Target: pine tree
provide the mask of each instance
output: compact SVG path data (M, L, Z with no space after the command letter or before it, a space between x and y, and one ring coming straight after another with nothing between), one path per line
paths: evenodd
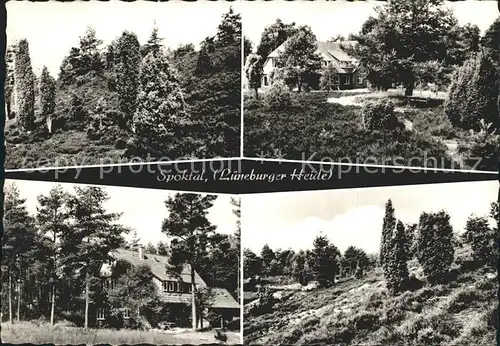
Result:
M127 123L131 121L136 109L137 96L139 85L139 77L141 58L139 42L135 34L125 31L119 39L116 46L116 50L114 53L114 59L116 78L116 87L118 94L118 100L120 109L124 114Z
M384 268L384 274L386 281L387 288L394 294L398 293L404 290L407 284L409 278L409 274L407 264L408 259L407 246L407 238L405 232L405 225L400 221L398 221L396 228L391 235L389 239L387 239L386 250L385 256L386 264Z
M444 211L440 211L436 213L422 213L419 220L417 246L417 257L429 282L434 283L439 282L449 270L454 259L453 236L453 229L450 223L450 216Z
M149 150L152 155L172 154L172 150L178 150L175 145L176 137L182 134L178 133L187 120L185 109L186 107L183 95L176 72L167 60L163 55L156 55L151 52L142 60L140 75L140 87L137 99L137 106L133 121L134 131L137 137L141 140L145 150Z
M345 250L343 258L345 263L351 274L355 272L358 266L362 271L368 267L369 261L367 254L361 249L359 249L353 246L350 246Z
M15 84L18 118L22 127L26 130L33 130L35 122L35 88L34 75L32 69L29 51L29 45L26 39L19 40L15 58Z
M69 196L63 189L61 185L58 185L51 190L47 196L42 195L38 196L38 205L36 218L42 233L46 238L47 242L49 243L48 248L50 252L50 258L48 261L51 273L50 277L51 293L51 305L50 324L54 324L57 289L61 274L61 257L64 256L61 247L61 237L63 233L69 233L69 212L67 208L67 203Z
M99 267L103 263L109 263L112 259L110 252L120 246L123 242L122 233L125 229L116 222L121 214L109 213L104 209L104 204L109 198L106 191L99 187L75 187L75 195L70 198L68 204L74 224L70 226L71 231L62 234L63 251L68 255L63 259L66 270L77 274L84 284L85 314L84 328L88 328L88 316L92 295L91 288Z
M269 244L265 244L262 249L260 255L261 259L262 257L263 270L265 274L270 275L271 273L271 264L275 257L274 251L267 245Z
M383 221L381 242L380 251L380 257L379 255L380 264L384 267L386 260L386 250L388 242L392 234L395 229L396 225L395 211L391 200L389 199L385 206L385 215Z
M131 237L130 241L128 245L129 249L134 251L137 250L140 245L140 243L141 241L139 236L137 230L133 229L131 232Z
M242 30L241 21L241 15L234 12L233 8L231 7L228 13L226 13L222 16L222 20L218 27L215 41L218 46L222 47L234 45L241 45Z
M6 186L4 202L4 212L2 242L2 279L6 272L7 280L9 322L13 322L13 302L14 298L13 289L13 284L17 282L17 321L21 320L21 311L23 292L24 279L26 272L33 261L35 256L36 248L39 242L37 235L33 218L29 215L25 204L26 200L22 198L16 185Z
M300 251L294 255L292 262L292 273L295 279L302 285L303 285L307 284L306 265L306 259L305 252L302 250Z
M160 55L164 47L162 43L163 39L163 38L159 37L158 30L158 29L155 22L151 35L146 44L142 47L141 52L142 57L145 57L151 53L155 55Z
M308 264L311 270L313 278L322 286L326 286L334 284L336 275L338 270L338 263L341 255L339 250L324 236L319 236L314 239L313 245L314 247L308 260Z
M185 265L189 266L192 289L192 297L191 301L192 313L192 329L196 330L198 322L197 314L196 297L197 288L195 281L195 269L200 266L201 262L207 255L207 243L215 228L207 218L208 211L213 205L216 196L210 195L203 196L198 194L182 193L177 193L173 197L169 197L165 204L169 212L168 218L164 219L162 226L162 232L170 238L172 238L170 263L176 272L180 272Z
M233 238L235 240L235 244L234 248L236 251L236 255L237 259L236 264L237 282L236 286L237 298L236 296L238 302L240 298L241 288L240 290L241 285L240 281L242 268L241 267L241 250L240 252L241 246L241 198L231 198L231 204L234 206L233 213L237 218L236 223L236 229Z
M244 249L243 256L243 272L245 278L252 278L262 275L262 259L249 249Z
M85 36L80 37L80 44L79 46L81 63L83 68L83 74L91 71L95 71L97 72L101 71L104 66L101 56L100 48L102 41L97 36L96 31L92 27L88 27L84 35Z
M51 124L52 116L54 112L55 108L55 102L56 82L54 78L50 75L48 70L46 66L44 66L41 73L39 86L40 94L40 111L41 115L46 121L49 128L49 132L51 132Z

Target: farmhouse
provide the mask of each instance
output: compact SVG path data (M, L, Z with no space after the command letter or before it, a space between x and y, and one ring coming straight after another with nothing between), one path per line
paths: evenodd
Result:
M348 47L356 46L357 41L338 41L336 42L317 42L317 48L316 53L319 54L322 60L322 69L331 66L337 70L337 84L339 89L350 89L366 87L366 81L363 75L359 70L359 65L357 60L349 55L346 51ZM268 86L272 83L271 76L273 70L277 67L277 63L280 55L284 50L286 41L269 54L263 66L262 87Z
M150 269L153 275L153 281L157 287L160 298L169 312L175 312L165 316L160 316L160 320L166 322L170 322L178 325L180 321L188 322L191 315L191 283L190 266L186 264L179 275L175 275L167 270L168 257L154 254L145 253L143 246L139 246L137 251L122 249L115 250L112 254L114 261L111 265L102 265L100 269L100 276L103 282L104 290L114 287L117 283L117 263L125 261L127 263L134 266L147 265ZM226 289L213 287L211 291L213 295L209 310L220 314L222 319L221 323L231 321L235 318L240 316L240 306ZM96 325L104 325L108 318L107 306L99 306L96 310ZM208 286L195 270L194 281L197 289L205 288ZM124 320L129 318L130 311L125 310L123 316Z

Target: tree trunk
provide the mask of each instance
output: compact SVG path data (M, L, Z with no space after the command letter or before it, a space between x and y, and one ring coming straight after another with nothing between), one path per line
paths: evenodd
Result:
M221 325L220 326L222 330L224 327L223 318L222 314L221 317L220 321Z
M88 270L87 270L85 278L85 317L84 328L87 329L88 327L88 319L89 301L89 279Z
M12 325L13 322L13 315L12 296L12 278L10 270L9 273L9 287L8 291L9 307L9 320Z
M258 101L259 97L258 92L258 88L256 88L254 89L255 93L255 97Z
M54 321L55 303L55 293L56 287L55 289L55 284L53 281L52 285L51 300L51 310L50 321L51 325L54 325Z
M300 94L302 87L302 81L299 80L298 83L298 91Z
M190 265L191 287L192 287L191 291L192 305L192 327L193 331L196 331L197 327L197 319L196 298L196 293L195 276L194 269L192 265Z
M17 308L17 322L20 322L20 312L21 306L22 288L22 284L21 286L22 281L19 281L18 284L18 291Z

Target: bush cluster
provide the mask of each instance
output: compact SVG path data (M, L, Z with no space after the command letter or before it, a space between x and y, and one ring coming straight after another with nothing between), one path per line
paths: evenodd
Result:
M291 106L291 94L288 88L283 81L277 80L279 81L274 82L266 94L265 99L266 103L269 108L278 110L287 108Z
M395 130L398 126L398 119L394 112L394 104L390 101L380 100L369 102L363 106L361 112L362 122L365 129L370 130Z

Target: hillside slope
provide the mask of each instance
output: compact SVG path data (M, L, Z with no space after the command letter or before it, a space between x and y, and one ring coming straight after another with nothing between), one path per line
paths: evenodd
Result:
M495 341L495 331L498 320L497 278L493 270L484 268L475 268L469 257L470 249L462 248L457 253L454 265L447 282L436 286L428 286L418 279L414 280L414 289L394 297L387 293L381 269L377 268L369 272L361 279L348 278L338 282L334 287L314 290L310 292L297 291L281 294L283 300L275 302L272 312L256 316L246 315L244 331L245 343L256 344L294 344L403 345L493 345ZM422 277L416 261L409 262L410 271L417 279Z

